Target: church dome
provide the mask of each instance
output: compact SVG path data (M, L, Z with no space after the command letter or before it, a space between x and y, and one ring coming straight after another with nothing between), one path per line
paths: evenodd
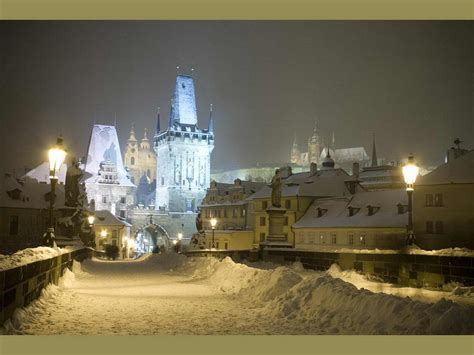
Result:
M331 158L329 154L322 160L322 167L325 168L334 168L335 164L334 160Z

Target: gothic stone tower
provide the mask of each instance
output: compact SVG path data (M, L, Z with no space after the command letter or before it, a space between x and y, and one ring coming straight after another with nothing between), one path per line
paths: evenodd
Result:
M292 164L296 164L300 165L301 163L301 155L299 147L297 141L296 137L296 133L295 132L294 141L292 147L290 159L290 161Z
M212 115L212 105L209 120L208 129L199 129L197 125L197 117L194 84L192 77L185 75L177 75L175 89L170 112L169 125L165 131L160 132L158 124L154 140L154 148L157 155L156 180L156 193L155 208L167 210L174 212L194 212L204 197L208 186L210 186L210 163L211 153L214 147L214 137Z

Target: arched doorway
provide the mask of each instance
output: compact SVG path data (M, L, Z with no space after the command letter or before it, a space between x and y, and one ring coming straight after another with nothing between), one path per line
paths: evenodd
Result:
M167 249L171 248L172 246L169 235L165 228L161 225L150 223L138 229L135 235L135 251L138 253L151 253L156 246L163 246Z

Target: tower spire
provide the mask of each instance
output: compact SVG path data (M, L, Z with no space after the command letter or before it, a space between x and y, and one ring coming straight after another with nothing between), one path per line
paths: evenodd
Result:
M375 133L373 133L373 140L372 155L372 159L371 166L374 167L378 166L378 163L376 151L375 137Z
M160 107L158 107L157 114L156 132L157 136L160 132Z
M134 127L134 123L132 123L130 134L128 141L130 142L131 141L135 141L136 143L135 132Z
M213 121L212 114L213 109L213 105L211 102L210 107L209 119L208 126L208 132L213 133L214 133Z
M332 148L335 149L335 134L333 130L332 135Z

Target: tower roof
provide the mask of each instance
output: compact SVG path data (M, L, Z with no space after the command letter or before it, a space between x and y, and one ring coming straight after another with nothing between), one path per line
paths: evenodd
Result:
M371 165L372 167L376 167L378 164L377 156L376 152L375 137L375 132L373 135L373 141L372 154L372 158Z
M210 109L208 125L208 132L213 133L214 129L213 124L213 120L212 116L213 106L211 102L210 107Z
M195 98L195 94L194 83L192 77L187 75L178 75L176 79L175 89L172 101L170 116L170 124L177 123L191 125L197 125L197 116Z
M132 123L132 125L129 138L128 141L131 142L135 142L137 141L135 135L134 125Z

